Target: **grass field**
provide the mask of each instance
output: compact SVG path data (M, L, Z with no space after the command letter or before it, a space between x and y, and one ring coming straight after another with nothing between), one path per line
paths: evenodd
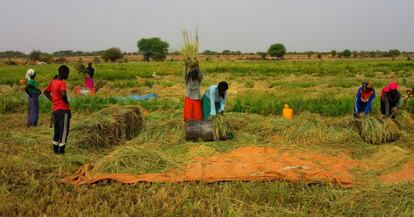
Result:
M225 115L235 130L235 139L227 141L207 142L185 142L184 137L182 111L185 88L183 76L183 63L174 61L150 63L134 62L115 64L96 64L96 82L105 80L106 84L92 97L76 97L72 89L82 83L82 76L74 71L74 65L69 65L72 71L68 83L70 90L69 96L73 115L72 124L73 128L91 114L111 105L139 105L144 110L144 130L136 137L112 148L83 149L70 144L73 139L70 134L67 152L64 156L53 154L51 148L52 130L49 126L50 104L43 96L41 100L40 126L30 129L25 127L27 100L22 87L18 83L29 66L38 71L37 80L40 87L44 88L56 72L58 65L14 66L0 66L0 202L0 216L414 216L414 183L403 183L387 185L378 180L378 176L397 171L407 162L414 160L414 126L408 125L399 139L395 142L379 146L366 144L350 126L355 93L363 80L374 80L377 94L373 109L373 116L379 116L379 97L382 86L393 80L399 83L401 92L414 87L414 62L409 61L373 60L360 60L310 61L211 61L200 64L205 76L201 90L224 79L230 83L229 97ZM161 159L157 165L142 161L142 164L128 165L121 170L106 167L108 171L142 173L163 171L189 161L198 156L207 156L251 145L319 152L328 155L344 154L366 165L376 165L369 169L361 167L353 170L354 187L346 189L330 184L309 185L305 183L290 183L283 181L202 183L196 182L175 184L147 183L124 185L115 182L84 186L75 186L59 183L60 178L73 174L84 163L95 163L103 165L125 149L146 155ZM139 102L119 99L120 95L156 93L161 97L155 100ZM296 111L293 122L281 119L281 111L286 102ZM412 99L408 104L407 110L414 113L414 103ZM158 77L151 77L155 71Z

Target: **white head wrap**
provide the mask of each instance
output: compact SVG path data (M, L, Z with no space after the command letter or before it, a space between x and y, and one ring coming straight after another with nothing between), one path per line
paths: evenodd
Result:
M27 80L31 80L31 76L35 75L35 71L32 69L28 69L26 73L25 77Z

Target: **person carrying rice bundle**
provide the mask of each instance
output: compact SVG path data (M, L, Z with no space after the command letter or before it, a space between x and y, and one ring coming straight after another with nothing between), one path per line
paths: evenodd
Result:
M395 117L398 112L400 104L401 95L398 90L398 86L396 82L390 82L389 85L383 88L381 94L381 113L386 117L390 117L395 118Z
M368 81L370 82L363 82L361 87L358 90L356 97L354 108L354 117L359 118L363 116L367 116L371 112L372 104L376 96L373 81Z
M203 76L198 64L196 64L189 70L186 69L185 75L186 87L186 92L184 100L184 121L198 121L202 120L202 109L200 93L200 87Z
M200 93L200 87L203 76L199 66L198 56L199 52L199 40L198 31L196 32L195 37L192 37L190 33L184 30L183 33L183 47L181 48L181 52L184 57L185 69L186 93L184 99L184 110L183 114L185 122L194 121L201 121L203 117L202 116L202 109Z
M26 73L25 77L27 80L25 88L25 91L28 95L28 116L27 125L28 127L32 127L37 126L38 121L39 117L39 96L41 95L41 91L37 88L36 81L35 82L36 73L33 69L29 69Z
M68 98L66 93L67 89L66 81L69 75L69 68L65 65L61 65L58 70L58 74L50 83L44 92L45 96L52 102L53 120L54 130L53 142L53 147L54 153L61 154L65 154L65 147L69 131L71 115Z
M222 81L216 85L212 85L208 87L205 93L202 98L202 108L204 119L207 120L211 117L215 116L218 114L223 114L224 112L225 105L227 98L228 83L224 81Z

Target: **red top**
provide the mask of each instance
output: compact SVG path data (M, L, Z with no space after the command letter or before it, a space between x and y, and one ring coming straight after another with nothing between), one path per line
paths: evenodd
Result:
M47 88L46 87L46 91L50 92L52 97L52 111L54 112L60 110L69 110L69 104L64 101L63 101L61 93L61 91L66 91L67 89L66 81L64 80L53 79L49 84Z

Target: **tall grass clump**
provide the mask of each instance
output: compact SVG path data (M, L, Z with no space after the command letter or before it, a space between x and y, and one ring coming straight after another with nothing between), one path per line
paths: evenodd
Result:
M120 147L114 151L109 155L99 161L96 168L100 171L104 172L113 173L119 173L142 174L149 173L160 172L166 169L173 164L171 163L159 155L157 152L142 148L138 148L129 146L123 146L125 147Z
M227 122L223 115L217 115L215 116L214 116L212 121L213 123L213 136L214 140L223 140L232 139L234 135L233 132L233 131L228 121Z

